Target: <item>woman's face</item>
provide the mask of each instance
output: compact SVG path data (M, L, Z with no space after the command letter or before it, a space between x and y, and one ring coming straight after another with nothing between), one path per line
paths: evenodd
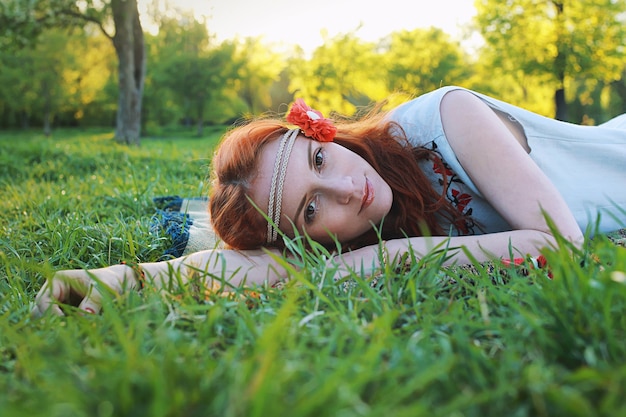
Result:
M285 183L283 191L280 229L289 236L294 236L291 221L300 233L306 232L313 240L322 243L331 243L334 236L341 242L347 242L363 234L379 223L390 211L393 198L391 188L380 176L369 163L360 156L344 147L332 142L318 142L299 135L295 141L287 166ZM256 204L266 212L268 206L270 185L280 140L274 140L264 147L260 156L258 173L252 182L251 197Z

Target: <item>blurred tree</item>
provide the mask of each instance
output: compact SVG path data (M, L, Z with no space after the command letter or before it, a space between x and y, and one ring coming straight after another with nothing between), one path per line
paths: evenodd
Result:
M37 99L37 93L32 87L32 80L35 75L34 71L33 56L34 52L32 48L27 48L13 52L15 53L0 52L0 101L3 105L4 115L7 124L12 125L18 125L24 128L30 127L33 110L33 104Z
M83 31L76 30L69 40L67 46L70 53L74 56L75 65L65 70L65 87L68 97L68 105L73 113L65 117L72 117L73 122L80 125L115 126L116 120L118 91L117 74L117 59L115 51L109 39L92 25L87 25Z
M36 41L43 30L53 27L68 27L82 25L88 22L95 23L114 45L118 60L118 75L119 93L115 137L118 142L136 145L140 144L142 99L146 66L144 39L137 6L137 0L40 0L36 1L20 0L3 0L0 9L0 44L9 45L13 48L30 44ZM112 19L114 34L109 34Z
M439 28L409 30L405 30L392 33L384 43L384 59L386 70L387 89L391 92L398 92L413 96L433 90L443 85L460 84L470 76L470 65L459 44L452 41L448 35Z
M160 23L159 35L155 39L157 60L151 76L154 86L167 88L171 96L183 110L185 120L189 123L195 119L198 135L202 135L203 127L208 117L212 118L219 114L219 103L226 101L226 90L231 89L241 67L241 60L236 57L236 47L234 43L226 42L217 47L210 47L210 38L206 23L197 19L192 15L183 13L171 18L165 18Z
M68 35L61 33L56 29L47 33L37 45L32 58L33 68L33 77L29 81L39 94L39 99L34 103L40 105L39 111L43 118L43 129L46 136L51 135L51 125L53 116L60 111L60 108L66 100L67 94L65 79L65 68L75 67L74 57L65 47L68 42Z
M325 114L335 111L345 115L351 115L360 107L369 105L373 102L384 99L388 93L384 79L384 67L380 64L381 57L377 50L377 44L363 41L357 37L355 33L348 33L330 39L324 34L324 44L315 50L309 61L302 58L290 60L291 81L290 90L306 100Z
M271 101L271 110L280 113L284 113L287 109L288 104L294 101L294 94L288 90L291 82L290 78L289 63L288 59L284 68L280 73L277 80L272 84L269 90L269 93Z
M236 88L238 95L246 104L250 113L255 114L265 111L271 108L273 104L270 90L274 84L280 80L280 76L286 64L281 56L263 45L260 38L247 38L237 44L237 58L242 64L239 70L236 82Z
M147 81L151 87L148 93L149 110L154 121L161 125L182 121L187 126L191 126L193 119L191 112L191 103L184 92L176 92L176 84L181 81L171 79L172 74L176 78L180 77L176 66L190 57L197 57L209 48L210 38L206 25L196 20L190 12L178 9L170 4L165 4L166 10L155 10L153 18L158 26L158 33L149 39L150 56L152 63L147 74Z
M544 77L554 87L555 118L562 120L568 120L566 97L567 78L576 75L599 79L606 83L619 79L624 66L624 44L626 40L625 22L626 0L476 0L476 22L489 47L494 49L497 57L494 64L510 72L521 70L523 74Z
M142 113L142 133L149 135L157 134L163 126L169 125L177 122L181 115L178 107L169 89L162 83L160 83L160 79L164 77L161 70L166 60L167 55L162 49L161 31L155 35L148 33L146 35L146 41L148 60L151 64L147 69L145 82L144 101Z
M3 69L0 73L0 100L7 103L7 108L11 108L19 118L21 126L26 128L35 122L43 124L43 131L46 136L50 136L53 117L66 108L70 95L68 91L66 81L70 68L76 68L77 63L76 57L67 45L70 40L68 34L54 29L46 31L40 42L34 46L30 45L14 51L0 53L0 64Z
M207 106L214 105L224 99L225 91L232 83L236 76L239 65L233 58L235 48L233 44L225 43L219 47L198 55L183 54L173 57L164 64L162 73L165 77L160 81L170 89L173 96L186 110L186 115L195 120L198 134L201 137L207 114Z
M473 70L471 75L464 85L470 88L492 96L502 100L548 117L553 117L555 113L554 94L554 89L550 82L550 77L545 74L527 74L522 69L510 67L503 63L499 54L494 48L484 47L476 55L475 61L472 65Z
M80 13L76 2L65 0L41 0L37 1L19 0L1 0L0 5L0 50L7 51L15 51L27 46L32 46L41 33L53 26L60 27L70 27L82 24L83 20L75 17ZM58 13L63 9L67 9L68 13Z

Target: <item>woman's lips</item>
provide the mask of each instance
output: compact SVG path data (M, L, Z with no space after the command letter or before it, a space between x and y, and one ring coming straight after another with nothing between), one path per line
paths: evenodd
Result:
M363 194L361 207L359 211L359 213L361 212L369 206L373 202L375 195L374 189L370 181L366 176L365 178L365 182Z

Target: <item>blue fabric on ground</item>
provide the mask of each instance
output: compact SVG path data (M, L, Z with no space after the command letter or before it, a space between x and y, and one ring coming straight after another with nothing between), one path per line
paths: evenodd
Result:
M171 239L172 243L170 247L164 251L163 258L178 257L182 256L189 240L189 230L194 221L188 215L179 211L181 207L183 199L178 196L167 196L165 197L157 197L152 200L157 207L156 213L152 216L150 224L150 232L159 235L165 234Z

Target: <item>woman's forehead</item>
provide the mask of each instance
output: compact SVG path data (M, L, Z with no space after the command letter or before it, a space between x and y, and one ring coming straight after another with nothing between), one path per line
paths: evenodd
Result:
M259 157L255 176L252 180L250 189L251 197L255 204L265 212L267 211L272 178L276 163L276 157L279 147L279 140L273 140L264 146ZM282 198L284 202L286 195L292 194L290 185L298 182L298 175L290 175L294 168L298 168L305 164L311 140L299 134L294 143L291 153L287 162L287 170L285 180L285 187Z

